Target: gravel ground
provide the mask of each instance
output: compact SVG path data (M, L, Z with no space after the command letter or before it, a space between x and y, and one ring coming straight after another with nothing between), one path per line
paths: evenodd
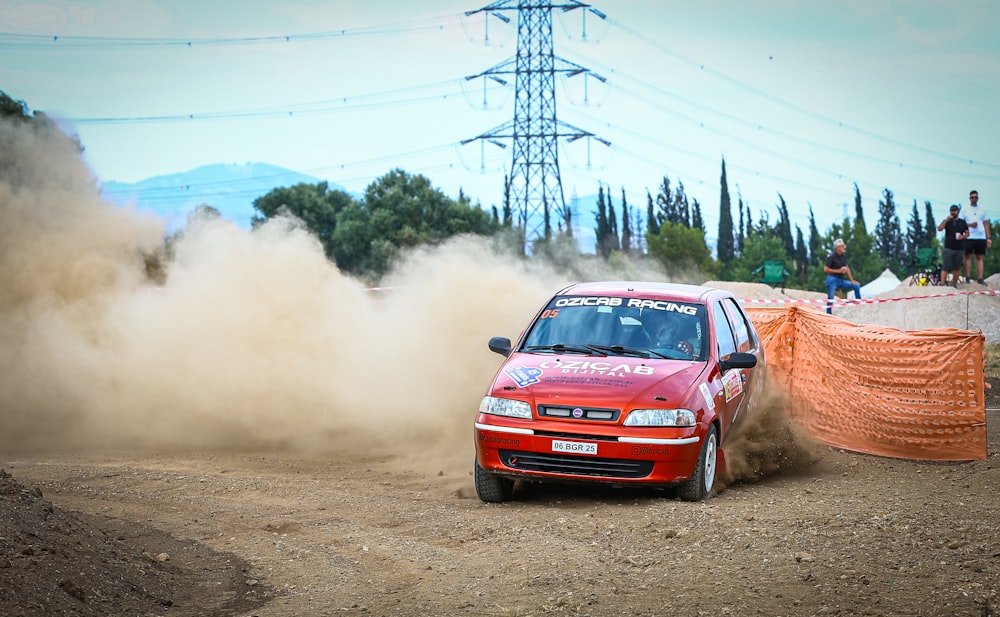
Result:
M475 500L470 475L456 470L424 471L420 462L390 456L309 458L283 453L57 456L7 461L6 467L35 493L2 497L4 569L0 569L0 613L7 615L500 615L991 615L1000 604L1000 536L994 515L1000 506L997 411L991 411L988 460L946 465L889 460L815 446L811 463L781 468L759 480L737 482L706 503L689 503L647 491L523 486L517 501L491 506Z

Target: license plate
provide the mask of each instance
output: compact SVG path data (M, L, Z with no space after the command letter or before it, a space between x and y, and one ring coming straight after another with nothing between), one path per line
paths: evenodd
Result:
M572 441L552 440L552 451L569 454L598 455L598 443L576 442Z

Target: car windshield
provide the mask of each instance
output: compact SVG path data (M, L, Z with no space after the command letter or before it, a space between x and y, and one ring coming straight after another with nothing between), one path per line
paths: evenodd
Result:
M707 331L704 305L651 299L596 296L557 296L551 301L532 326L522 346L521 350L539 353L576 353L592 355L631 355L689 360L704 360L707 356Z

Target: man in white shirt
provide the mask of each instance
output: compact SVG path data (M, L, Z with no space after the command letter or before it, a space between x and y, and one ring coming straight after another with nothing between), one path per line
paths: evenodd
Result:
M968 226L968 235L965 241L965 256L964 265L966 280L970 280L971 261L974 254L976 260L978 277L976 282L985 286L983 275L983 257L987 248L991 245L989 222L985 208L978 205L978 191L972 190L970 194L970 205L962 211L961 216L966 222Z

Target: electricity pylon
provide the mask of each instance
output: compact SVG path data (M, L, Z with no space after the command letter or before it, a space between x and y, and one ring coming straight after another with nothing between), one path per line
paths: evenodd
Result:
M611 144L589 132L556 119L555 75L560 72L572 76L587 73L604 82L604 77L591 73L587 68L554 56L552 32L552 9L565 11L585 9L603 19L605 15L587 4L573 0L558 2L540 2L536 0L499 0L479 9L466 12L467 17L482 12L489 12L508 24L510 20L502 11L517 10L518 28L516 56L478 74L465 79L490 78L502 83L508 83L500 76L513 74L515 79L515 108L512 120L474 138L463 140L463 144L478 140L486 140L503 147L507 145L500 140L512 140L512 159L510 177L511 206L523 225L524 241L544 238L551 228L549 222L552 209L561 215L566 209L558 161L558 140L565 137L568 142L583 138L594 138L607 145Z

